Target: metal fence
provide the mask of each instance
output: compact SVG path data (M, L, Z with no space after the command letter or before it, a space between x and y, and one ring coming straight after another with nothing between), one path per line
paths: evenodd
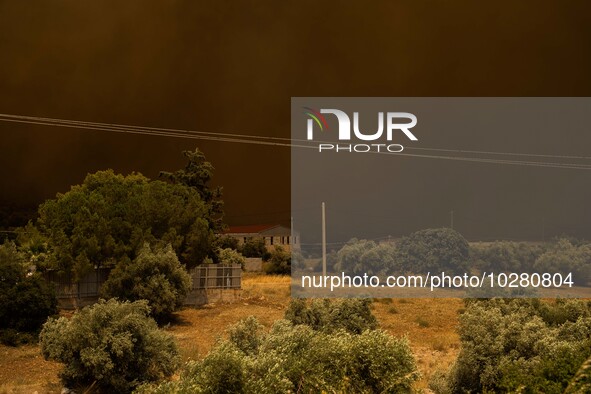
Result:
M45 280L51 283L55 286L56 294L58 299L77 298L86 298L99 297L101 287L107 279L112 268L98 268L84 276L79 282L75 282L70 274L60 274L56 271L50 270L43 273ZM193 282L192 289L241 289L242 268L239 264L228 265L206 264L189 270Z
M55 286L56 294L58 299L65 298L81 298L98 297L100 292L100 288L107 279L112 268L98 268L84 276L78 283L74 281L71 274L61 274L56 271L51 270L47 271L42 274L46 281L50 282Z
M205 264L190 270L193 282L193 289L241 289L242 270L241 266L238 264L225 265L217 264Z

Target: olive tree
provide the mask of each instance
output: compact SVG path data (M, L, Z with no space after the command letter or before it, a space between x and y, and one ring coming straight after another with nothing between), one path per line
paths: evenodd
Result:
M145 242L164 245L171 244L181 261L189 267L200 264L206 255L211 254L214 235L211 228L208 209L199 194L188 186L157 181L152 181L140 174L135 173L125 176L107 170L88 175L81 185L74 186L67 192L45 202L39 209L38 227L47 238L52 251L52 267L64 272L72 272L78 279L96 266L114 266L122 260L134 260Z
M359 334L354 334L341 330L332 332L318 331L307 325L295 325L285 320L277 320L268 333L263 332L262 326L252 317L230 328L230 338L217 344L203 360L188 363L178 381L164 383L158 386L145 385L138 389L139 393L264 393L303 392L408 393L419 376L416 364L407 340L396 338L381 330L366 330Z
M40 336L41 351L45 359L52 360L65 364L60 376L64 385L71 388L95 386L103 392L112 392L125 393L130 392L139 384L147 382L155 382L172 375L179 363L179 357L176 345L171 335L159 330L155 321L149 317L150 308L147 301L128 302L106 301L102 300L98 303L84 308L69 318L50 319L44 326Z
M169 317L176 309L180 307L191 288L191 277L180 263L174 251L170 245L164 248L152 248L146 243L133 261L123 261L112 270L107 280L103 285L101 289L103 296L107 298L116 298L123 300L135 301L143 299L148 301L153 316L160 321Z
M574 300L557 300L553 302L546 302L536 299L493 299L491 300L468 300L466 310L460 317L459 331L461 342L461 348L455 363L449 372L445 384L439 384L436 391L440 393L489 392L527 392L562 393L585 361L591 354L591 307L588 301Z
M449 228L441 228L437 229L431 229L421 230L401 239L398 243L396 249L396 258L400 263L402 269L408 272L418 273L437 272L445 272L451 274L462 274L467 271L469 258L469 245L467 241L461 234L454 230Z

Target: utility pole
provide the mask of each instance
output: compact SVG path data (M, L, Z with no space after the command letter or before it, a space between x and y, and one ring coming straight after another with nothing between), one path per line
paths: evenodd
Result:
M454 210L450 211L451 227L452 231L454 228L454 211L452 211Z
M326 277L327 272L326 261L326 221L325 208L325 204L326 203L322 202L322 263L323 277Z

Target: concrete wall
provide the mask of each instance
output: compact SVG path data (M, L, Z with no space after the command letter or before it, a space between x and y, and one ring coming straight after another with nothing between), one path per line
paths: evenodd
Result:
M241 289L193 289L188 295L184 302L184 305L189 306L197 306L211 303L230 302L238 301L241 297Z

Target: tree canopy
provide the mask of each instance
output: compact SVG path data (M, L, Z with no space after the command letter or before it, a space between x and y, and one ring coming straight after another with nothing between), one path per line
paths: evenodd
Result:
M439 272L443 271L450 274L455 273L461 274L467 271L469 256L469 245L467 241L460 233L449 228L440 228L438 229L429 229L418 231L400 240L397 246L397 259L405 271L416 273Z
M17 251L16 246L12 243L6 243L0 246L0 342L15 345L23 341L33 339L34 335L28 336L22 333L37 334L47 317L57 313L57 300L53 291L47 283L37 274L29 274L23 263L22 254Z
M591 278L591 244L583 244L577 245L572 243L567 239L559 239L555 244L551 245L545 253L538 257L534 264L534 268L535 272L558 272L566 275L571 273L576 284L586 286Z
M358 240L354 238L349 241L338 251L337 258L337 262L335 265L335 270L357 275L365 273L372 275L376 275L383 272L390 272L395 271L396 267L394 259L395 249L393 245L389 243L383 243L379 244L370 240Z
M210 187L210 183L215 169L211 163L207 161L203 153L197 147L195 151L183 151L183 155L189 160L184 169L173 172L169 172L161 171L160 177L173 183L183 185L191 188L197 192L206 206L208 217L210 218L209 223L211 229L217 232L221 231L223 226L222 221L223 212L222 187Z
M73 273L77 279L96 266L114 265L121 260L133 261L145 242L152 244L172 245L181 262L190 267L200 264L204 257L210 254L214 237L208 207L198 193L188 186L160 181L152 181L137 172L126 176L107 170L88 175L82 184L74 186L67 192L45 202L39 209L38 227L48 239L52 249L51 265L59 270Z

